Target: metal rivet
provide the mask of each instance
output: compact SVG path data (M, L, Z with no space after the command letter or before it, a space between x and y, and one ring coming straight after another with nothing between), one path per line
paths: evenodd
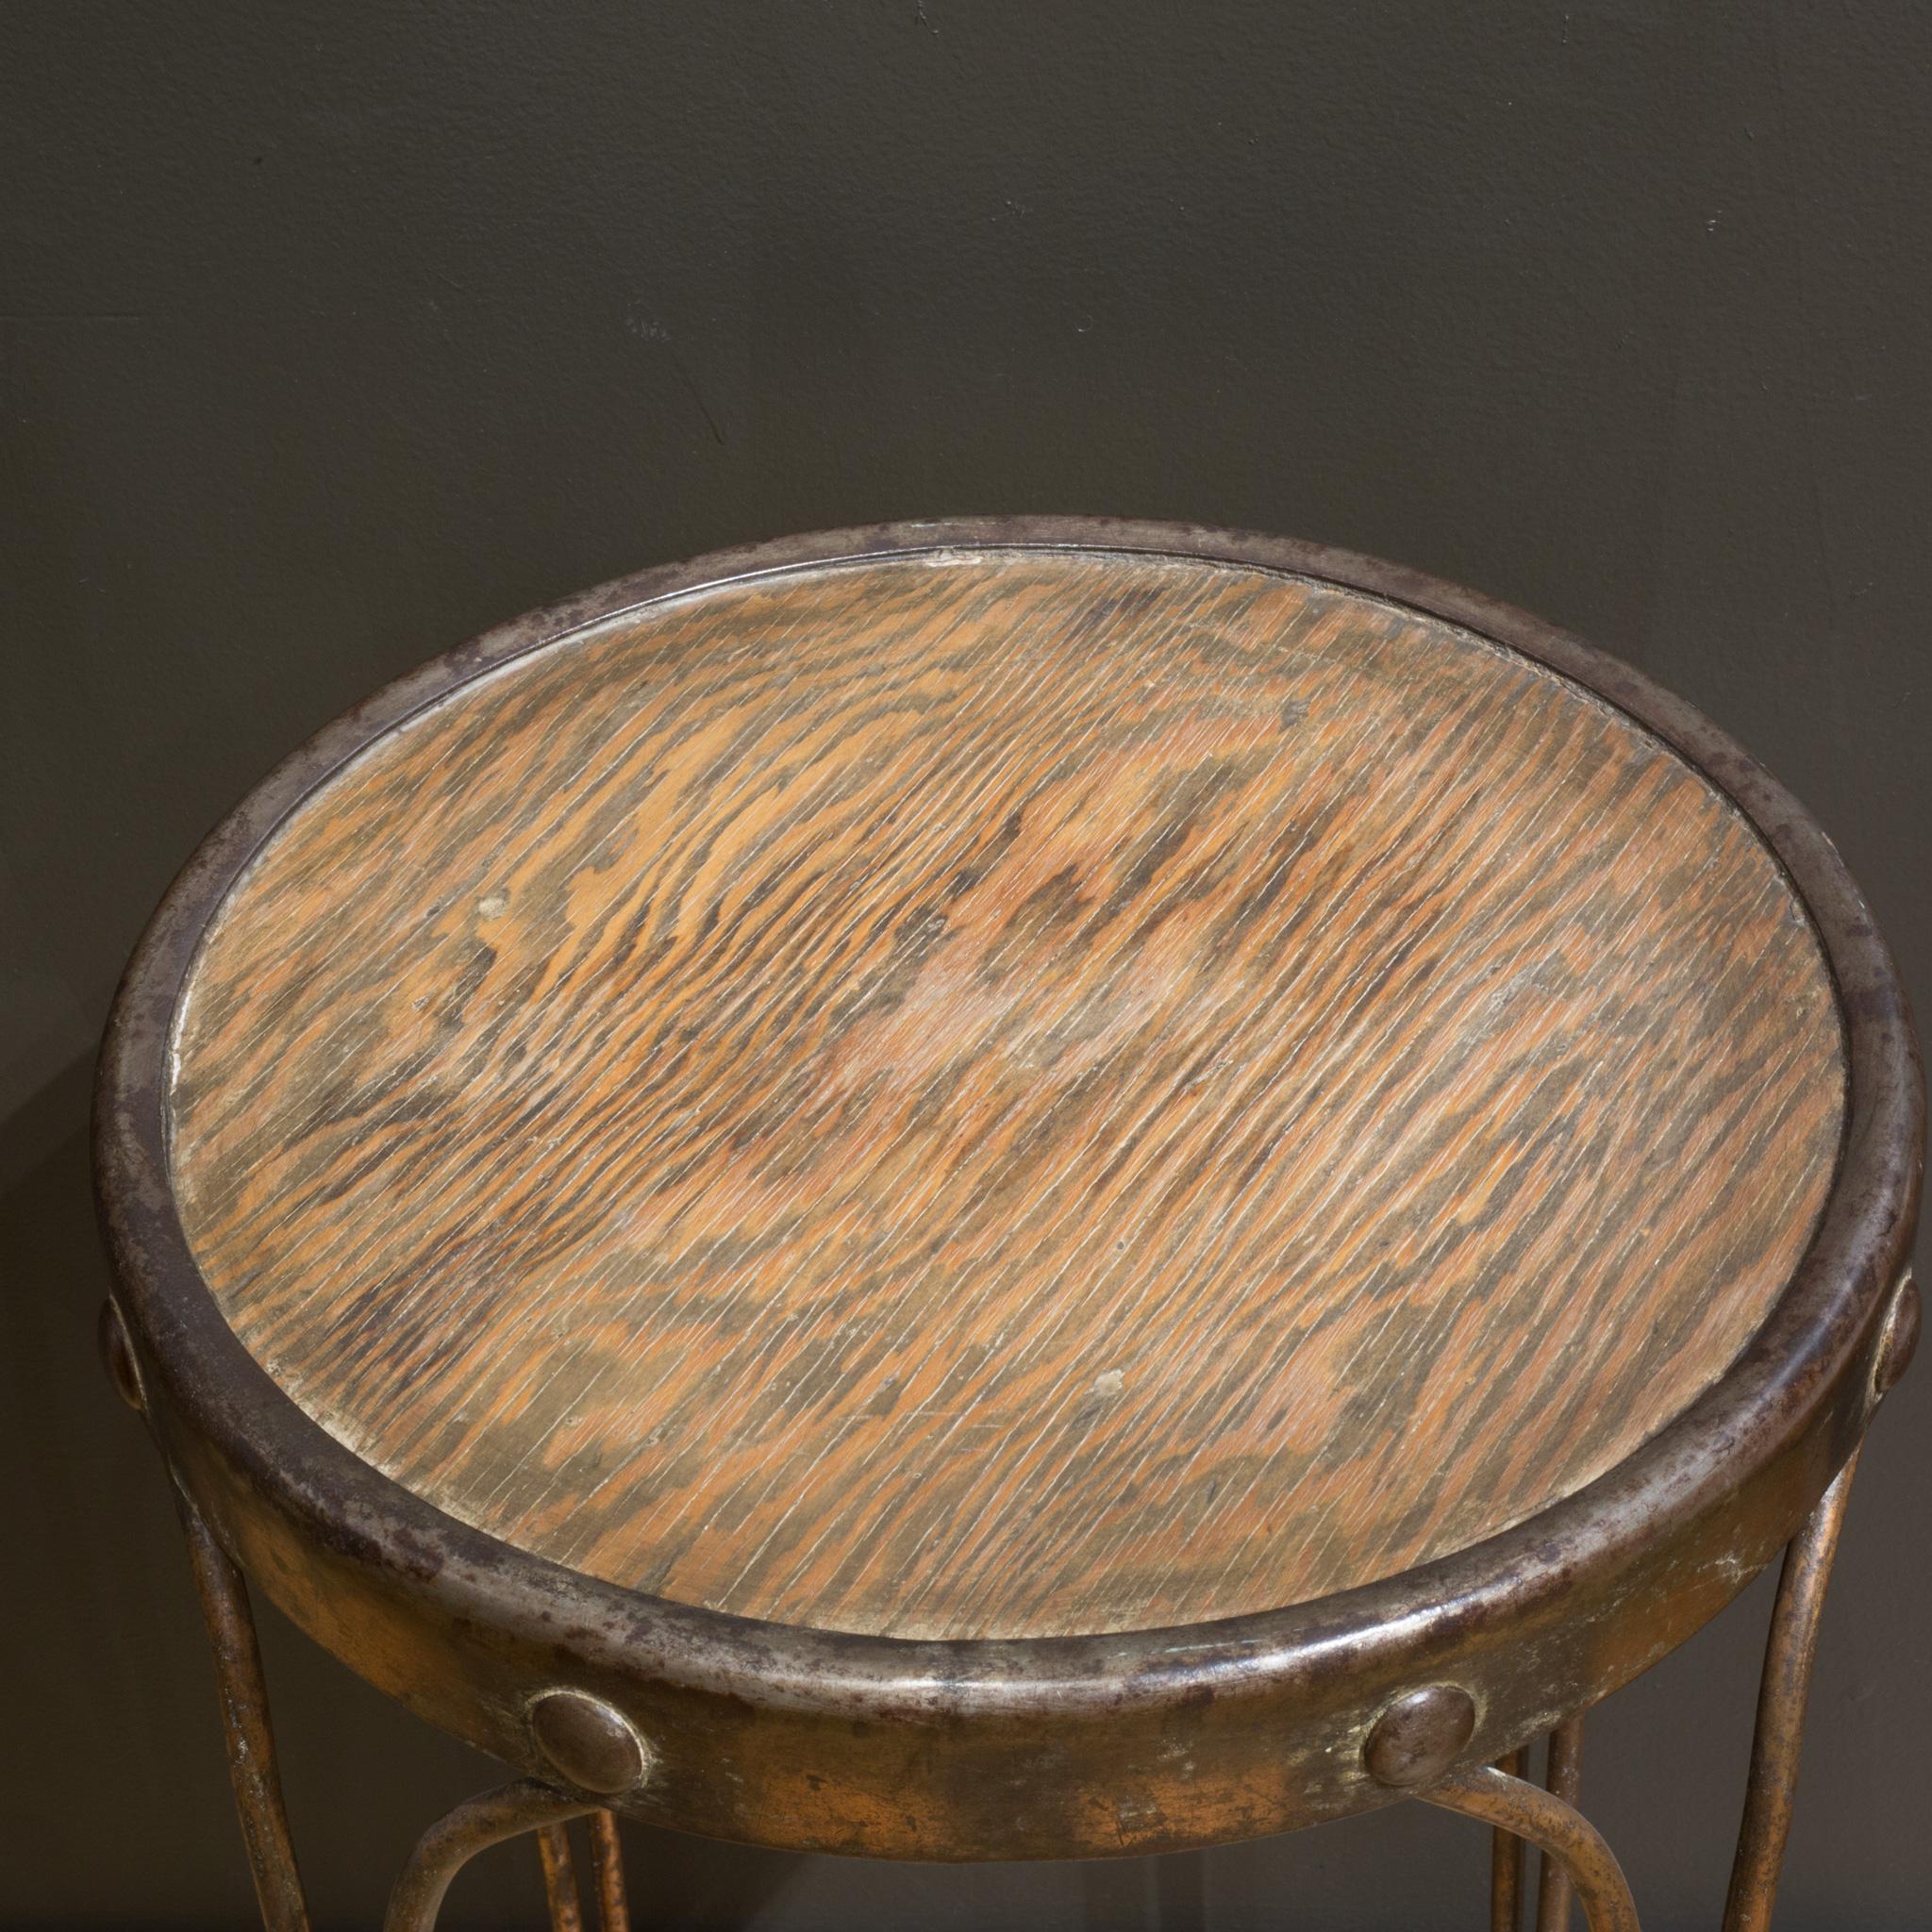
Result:
M1901 1379L1914 1357L1922 1326L1921 1294L1909 1268L1901 1276L1889 1304L1874 1358L1874 1384L1875 1393L1882 1396Z
M1386 1786L1410 1786L1430 1780L1452 1767L1473 1735L1476 1717L1475 1703L1465 1690L1450 1685L1433 1685L1406 1693L1385 1708L1370 1732L1364 1747L1364 1762L1372 1776Z
M127 1406L138 1413L144 1412L145 1404L139 1368L122 1314L114 1301L110 1298L103 1303L97 1325L97 1341L104 1366L114 1388Z
M559 1690L543 1694L530 1708L531 1730L541 1751L557 1772L579 1790L610 1795L629 1789L641 1781L648 1766L649 1753L628 1721L609 1706L582 1692Z

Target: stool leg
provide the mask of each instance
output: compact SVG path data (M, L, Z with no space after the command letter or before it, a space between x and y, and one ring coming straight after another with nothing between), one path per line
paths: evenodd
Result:
M1513 1833L1499 1827L1492 1832L1491 1932L1518 1932L1524 1871L1524 1840ZM1495 1767L1507 1775L1522 1777L1524 1754L1520 1750L1507 1755Z
M1414 1794L1420 1799L1491 1824L1539 1845L1544 1856L1558 1860L1583 1907L1591 1932L1641 1932L1634 1903L1621 1867L1605 1840L1580 1813L1559 1796L1488 1764L1458 1769Z
M581 1905L567 1826L559 1823L541 1826L537 1836L552 1932L584 1932Z
M614 1814L607 1809L594 1813L590 1820L592 1882L598 1900L601 1932L630 1932L630 1923L618 1824Z
M1579 1715L1559 1725L1550 1736L1545 1782L1550 1792L1574 1807L1580 1795L1583 1718ZM1545 1851L1541 1857L1536 1932L1569 1932L1571 1891L1569 1880L1561 1865Z
M384 1932L432 1932L448 1886L470 1859L488 1847L522 1834L562 1824L600 1809L595 1800L570 1794L537 1780L523 1780L477 1795L460 1804L423 1833L391 1895L384 1921Z
M244 1577L190 1502L180 1499L180 1510L190 1560L214 1658L230 1776L265 1932L308 1932L310 1924L282 1797L260 1657ZM596 1804L528 1779L466 1801L424 1834L391 1893L384 1932L431 1932L446 1889L465 1862L488 1846L528 1830L538 1832L553 1932L584 1932L570 1844L562 1824L577 1816L591 1817L591 1869L603 1932L630 1932L616 1819Z
M1853 1453L1787 1550L1773 1614L1761 1680L1746 1798L1723 1924L1724 1932L1768 1932L1793 1807L1796 1770L1823 1605L1858 1459Z
M263 1924L268 1932L308 1932L309 1921L282 1798L258 1646L242 1574L218 1543L199 1513L183 1497L181 1515L192 1570L215 1663L230 1777Z

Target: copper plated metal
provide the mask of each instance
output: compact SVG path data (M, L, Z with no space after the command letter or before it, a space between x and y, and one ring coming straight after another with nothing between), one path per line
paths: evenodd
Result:
M591 1879L598 1905L601 1932L631 1932L619 1827L615 1815L607 1809L593 1813L589 1820Z
M1641 1932L1632 1897L1618 1861L1602 1837L1574 1807L1554 1793L1485 1763L1457 1770L1416 1795L1430 1803L1486 1822L1539 1845L1546 1860L1553 1857L1562 1865L1585 1911L1590 1932Z
M552 1932L583 1932L584 1923L571 1844L566 1824L555 1824L542 1827L536 1835Z
M1513 1833L1499 1827L1492 1832L1491 1932L1518 1932L1524 1863L1524 1842ZM1507 1775L1521 1779L1524 1766L1524 1753L1520 1750L1507 1754L1494 1768Z
M192 1566L216 1667L225 1740L237 1809L266 1932L308 1932L309 1920L283 1802L258 1641L244 1578L191 1504L183 1502L181 1514Z
M1724 1922L1724 1932L1768 1932L1791 1819L1800 1746L1824 1601L1858 1459L1854 1452L1787 1553L1773 1614L1761 1680L1747 1792Z
M561 1824L597 1809L596 1801L567 1793L535 1779L525 1779L481 1793L458 1805L422 1835L391 1893L384 1920L384 1932L433 1932L441 1903L455 1875L477 1854L510 1838ZM573 1918L564 1924L581 1925L573 1902ZM545 1859L547 1890L550 1867Z
M1545 1780L1549 1792L1574 1807L1580 1795L1583 1717L1579 1715L1565 1722L1550 1734ZM1538 1932L1567 1932L1570 1920L1571 1889L1563 1865L1545 1850L1541 1857L1536 1926Z

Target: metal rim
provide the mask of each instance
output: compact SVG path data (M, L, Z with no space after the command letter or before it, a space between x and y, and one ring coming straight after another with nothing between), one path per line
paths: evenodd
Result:
M451 1610L554 1641L563 1620L573 1643L674 1683L817 1707L962 1714L1111 1707L1286 1683L1514 1623L1592 1578L1614 1574L1709 1509L1803 1434L1870 1336L1913 1233L1923 1158L1924 1090L1907 1002L1884 941L1830 841L1784 789L1690 706L1593 647L1508 607L1399 566L1291 540L1176 524L1055 517L902 523L785 539L642 572L499 627L403 677L325 727L266 778L205 841L158 906L113 1002L94 1100L96 1191L110 1253L150 1385L262 1495L326 1547L386 1563ZM930 551L1016 547L1163 555L1296 574L1418 608L1539 661L1627 713L1733 800L1783 866L1814 924L1838 993L1848 1049L1848 1109L1838 1171L1808 1249L1764 1323L1730 1368L1672 1423L1603 1475L1507 1531L1399 1574L1297 1605L1184 1626L1078 1637L911 1641L766 1623L652 1597L574 1572L458 1522L358 1459L287 1396L233 1335L194 1261L171 1197L166 1153L166 1077L171 1020L204 931L251 857L306 797L375 740L476 676L591 625L682 592L804 566Z

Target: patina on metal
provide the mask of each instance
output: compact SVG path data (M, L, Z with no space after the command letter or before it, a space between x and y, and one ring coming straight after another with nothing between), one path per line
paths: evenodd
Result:
M552 1932L584 1932L581 1900L567 1827L560 1823L541 1826L536 1834Z
M556 1774L568 1784L602 1794L616 1794L631 1790L646 1776L650 1754L628 1722L608 1704L575 1690L559 1690L544 1693L531 1707L530 1724L537 1744Z
M1773 1614L1761 1679L1747 1791L1724 1921L1724 1932L1768 1932L1791 1818L1804 1722L1824 1598L1859 1457L1853 1453L1786 1555Z
M598 1809L594 1803L535 1779L526 1779L481 1793L458 1805L422 1835L391 1895L384 1921L384 1932L433 1932L442 1901L457 1874L476 1855L509 1839L537 1831L543 1856L547 1890L558 1932L582 1922L575 1902L567 1841L550 1840L548 1830ZM558 1923L555 1918L562 1881L570 1884L570 1919ZM553 1875L558 1843L561 1843L561 1881Z
M1909 1271L1899 1279L1885 1318L1874 1364L1874 1382L1875 1395L1883 1396L1902 1378L1916 1355L1922 1328L1922 1292Z
M1483 1821L1538 1845L1544 1858L1558 1863L1584 1909L1591 1932L1641 1932L1635 1906L1622 1868L1601 1835L1562 1797L1486 1763L1455 1771L1418 1795L1440 1807Z
M1574 1809L1580 1799L1584 1720L1581 1713L1565 1721L1552 1732L1549 1740L1544 1782L1551 1794ZM1571 1888L1569 1874L1561 1861L1545 1849L1541 1857L1537 1910L1537 1932L1567 1932L1571 1915Z
M103 1302L97 1324L97 1343L104 1366L114 1389L125 1405L138 1414L144 1410L145 1401L139 1372L124 1319L112 1299Z
M265 1932L308 1932L309 1919L283 1800L258 1640L242 1575L208 1529L192 1504L184 1501L179 1512L216 1670L225 1749L236 1804Z
M1518 1932L1524 1867L1525 1842L1512 1832L1497 1826L1491 1833L1491 1932ZM1525 1754L1521 1750L1507 1754L1494 1768L1510 1777L1523 1778Z
M1398 1697L1377 1719L1364 1745L1364 1760L1372 1775L1383 1785L1398 1788L1425 1784L1457 1762L1474 1729L1477 1712L1473 1698L1457 1685L1430 1685Z
M1904 1301L1890 1302L1916 1224L1923 1154L1923 1082L1898 977L1869 912L1829 842L1791 797L1708 723L1643 677L1524 614L1416 574L1313 545L1186 526L1078 519L999 519L886 526L763 545L642 574L496 631L401 680L312 740L211 835L159 908L122 984L101 1064L95 1119L98 1196L125 1324L109 1352L118 1387L135 1390L210 1554L242 1564L309 1634L422 1715L532 1776L459 1810L425 1839L391 1906L391 1932L427 1926L450 1873L485 1842L618 1803L643 1821L796 1849L959 1859L1111 1854L1213 1843L1369 1809L1417 1790L1375 1775L1367 1747L1386 1711L1433 1686L1455 1686L1474 1712L1456 1766L1418 1794L1540 1842L1568 1872L1598 1932L1635 1924L1614 1862L1562 1800L1491 1767L1657 1661L1721 1609L1790 1540L1856 1451L1877 1398L1909 1351ZM1216 559L1308 575L1415 607L1543 664L1641 723L1729 796L1776 855L1814 923L1843 1015L1849 1108L1838 1173L1807 1253L1768 1319L1727 1372L1676 1420L1607 1474L1528 1521L1453 1556L1322 1599L1210 1624L1090 1637L912 1641L762 1623L632 1592L512 1548L448 1517L358 1460L291 1401L229 1330L198 1272L169 1188L165 1063L177 998L201 938L233 883L290 809L389 730L472 679L601 619L708 585L829 560L993 547L1105 550ZM595 1702L649 1748L648 1774L615 1794L565 1793L530 1710L558 1690ZM238 1791L245 1816L280 1818L271 1780ZM257 1871L294 1873L282 1826ZM260 1709L252 1642L241 1668Z
M615 1815L607 1809L591 1814L589 1824L592 1889L597 1899L601 1932L630 1932L630 1921L619 1828Z

